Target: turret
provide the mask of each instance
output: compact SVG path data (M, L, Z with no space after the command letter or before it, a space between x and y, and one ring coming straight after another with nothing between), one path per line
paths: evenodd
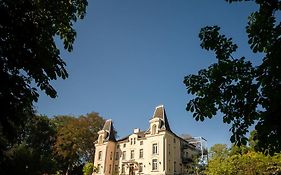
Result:
M152 135L156 134L160 131L162 130L166 130L171 132L169 124L167 118L165 110L163 105L161 105L156 107L153 115L150 121L149 120L150 125L150 129L149 130Z
M116 144L115 133L113 127L113 125L112 120L106 120L106 121L102 130L101 130L97 133L99 134L98 139L95 145L95 149L96 147L94 166L98 168L98 172L94 172L94 174L107 175L111 175L113 170L114 164L114 156Z

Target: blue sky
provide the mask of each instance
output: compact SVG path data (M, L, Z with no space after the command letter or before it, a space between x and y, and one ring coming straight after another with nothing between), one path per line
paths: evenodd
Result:
M236 56L244 56L255 63L261 60L250 53L245 30L248 15L257 8L253 2L234 3L229 4L222 0L96 0L89 0L86 18L76 23L77 38L74 45L74 51L70 53L61 50L62 56L66 62L69 75L68 80L59 80L52 82L58 93L57 99L52 99L41 93L39 102L35 105L38 113L50 116L65 114L70 115L79 115L91 112L97 112L106 119L113 119L115 127L120 137L130 134L134 128L147 129L151 117L156 106L161 104L165 106L169 122L173 131L178 134L190 134L194 136L202 136L208 140L208 146L218 143L225 143L230 144L229 140L230 134L228 130L230 126L223 123L220 115L203 122L196 122L192 117L192 113L185 111L186 104L192 97L186 91L183 81L184 76L197 73L200 69L205 68L216 61L213 53L201 49L198 34L201 28L207 25L219 25L223 33L232 37L239 47Z

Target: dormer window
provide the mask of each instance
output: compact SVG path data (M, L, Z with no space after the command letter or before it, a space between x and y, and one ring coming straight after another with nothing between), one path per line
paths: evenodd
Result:
M152 154L158 154L158 148L157 143L154 143L152 146Z
M100 135L98 141L99 144L101 144L103 139L102 136L103 135Z
M156 134L156 125L155 123L152 127L151 135L152 133L152 135Z

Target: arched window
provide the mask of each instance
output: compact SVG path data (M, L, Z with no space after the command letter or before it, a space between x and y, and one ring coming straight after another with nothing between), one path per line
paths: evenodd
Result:
M103 143L102 142L102 135L100 135L98 141L99 144Z
M98 156L98 160L102 160L102 151L99 151Z
M152 132L151 133L152 135L156 134L156 125L155 123L152 127Z

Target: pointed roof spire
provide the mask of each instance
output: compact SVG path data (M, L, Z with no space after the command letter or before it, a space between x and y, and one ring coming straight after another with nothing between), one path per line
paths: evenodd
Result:
M162 128L164 126L166 130L170 131L171 132L172 132L170 128L166 114L165 109L163 105L160 105L156 107L152 118L157 118L161 119L163 123L162 124L160 127Z
M104 126L103 125L103 130L106 131L105 141L114 141L114 142L116 141L115 137L115 133L113 127L113 123L111 119L107 120L106 119Z

